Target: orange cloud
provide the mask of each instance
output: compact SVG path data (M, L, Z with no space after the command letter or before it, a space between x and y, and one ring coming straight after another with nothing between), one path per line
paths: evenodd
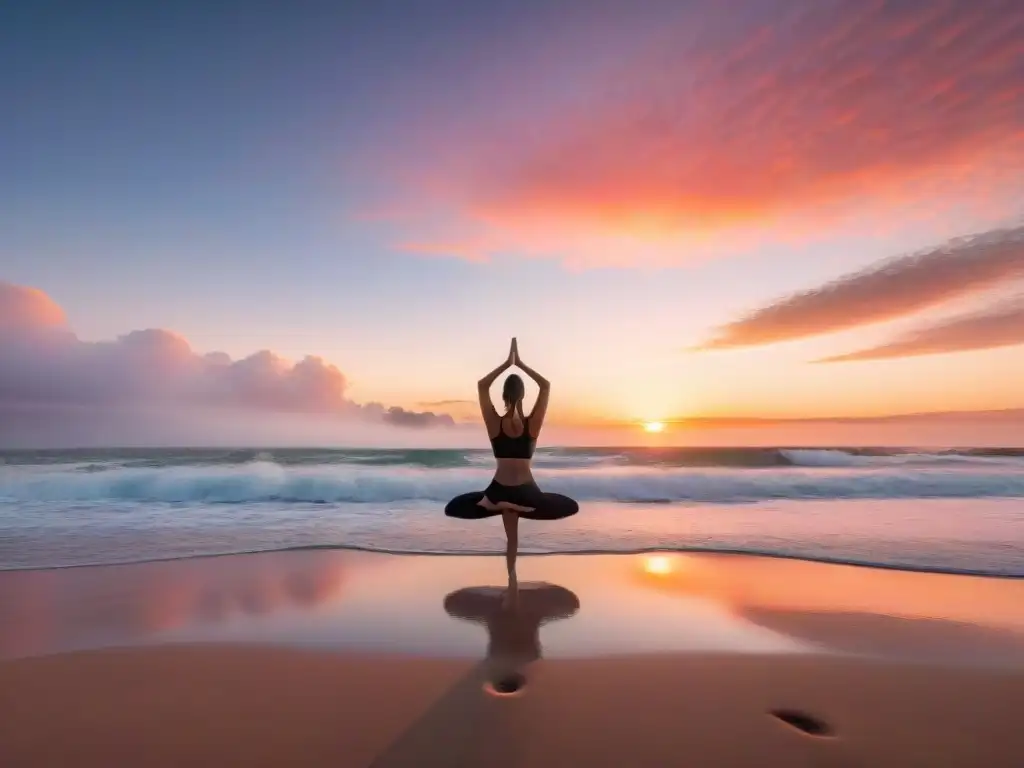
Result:
M651 34L647 55L627 57L617 72L600 71L561 107L533 110L525 104L520 123L452 131L445 138L458 146L458 161L424 169L428 178L445 180L430 189L450 204L455 222L447 236L407 239L434 252L458 242L455 256L526 248L538 255L562 255L588 233L636 236L656 247L623 258L682 261L691 255L679 249L666 255L666 235L685 241L695 233L774 224L785 217L883 199L912 202L945 193L935 185L978 178L981 188L1024 166L1024 114L1016 97L1024 71L1024 5L1000 0L944 0L923 4L845 1L784 5L750 2L730 11L726 22L712 3L696 3L690 13L668 17Z
M1024 227L994 231L952 241L926 251L889 260L865 270L841 277L825 285L789 296L723 327L715 338L702 346L703 350L753 346L808 337L893 319L935 306L955 298L1024 277Z
M62 308L42 291L33 288L16 286L0 281L0 335L9 335L17 333L32 333L56 331L60 333L67 331L67 320Z
M989 349L1024 344L1024 298L1017 298L1011 301L1002 303L993 309L950 319L916 330L890 342L871 348L847 354L826 358L818 362L841 362L899 358L964 351Z

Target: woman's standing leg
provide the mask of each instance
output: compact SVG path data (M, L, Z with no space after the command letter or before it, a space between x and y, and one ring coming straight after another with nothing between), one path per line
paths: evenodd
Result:
M516 511L502 511L502 518L507 540L506 559L507 567L510 581L515 579L515 570L518 547L518 527L519 515Z

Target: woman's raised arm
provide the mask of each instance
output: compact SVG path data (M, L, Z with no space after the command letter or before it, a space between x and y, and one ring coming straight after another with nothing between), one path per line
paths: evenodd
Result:
M550 393L550 382L540 374L524 363L517 355L515 363L539 386L539 393L534 406L528 418L531 435L536 439L543 424L548 406Z
M513 365L517 357L516 339L513 338L507 359L501 364L483 377L478 382L478 397L482 416L490 432L494 432L500 420L499 416L490 397L490 387L501 374Z

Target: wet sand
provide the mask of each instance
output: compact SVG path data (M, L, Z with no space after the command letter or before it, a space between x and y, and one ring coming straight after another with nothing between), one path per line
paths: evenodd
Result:
M0 766L230 765L445 766L893 765L898 766L1019 765L1024 751L1024 608L1024 580L912 573L737 556L691 555L525 557L519 563L520 592L512 603L504 594L502 558L401 556L332 551L273 553L125 566L0 573ZM493 691L518 682L522 687L508 696Z

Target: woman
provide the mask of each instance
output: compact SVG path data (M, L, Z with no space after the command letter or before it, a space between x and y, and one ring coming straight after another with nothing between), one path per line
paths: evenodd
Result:
M518 546L518 522L520 517L538 520L560 519L576 514L579 508L575 500L559 494L541 492L531 473L531 461L549 402L550 382L521 361L518 354L517 342L513 337L508 358L502 364L478 381L478 394L481 411L497 463L494 478L486 490L462 494L448 503L445 510L446 516L464 519L480 519L501 514L507 539L506 558L510 580L515 579L515 564ZM490 398L490 387L503 372L513 366L518 366L538 384L539 394L529 417L523 413L524 383L520 376L512 374L506 378L503 388L504 414L498 414Z

